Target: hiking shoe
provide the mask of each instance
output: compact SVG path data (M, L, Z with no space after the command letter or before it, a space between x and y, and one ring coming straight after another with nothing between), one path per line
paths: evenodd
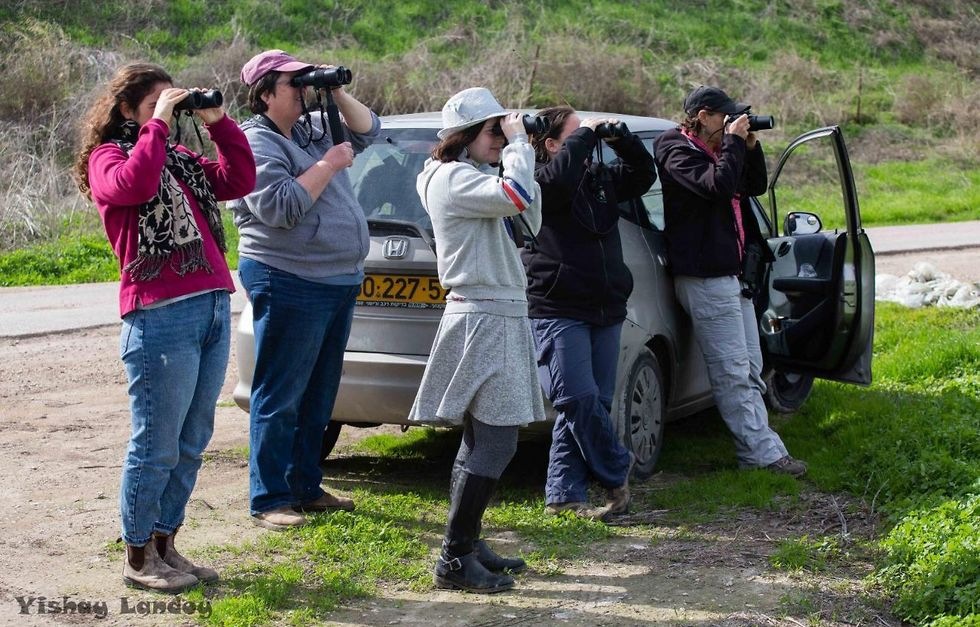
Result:
M325 492L322 496L313 501L293 507L296 511L309 513L322 512L333 510L353 511L355 508L354 501L348 498L335 496L329 493Z
M568 502L562 503L548 504L544 510L547 515L555 516L567 511L571 512L578 517L593 520L605 521L610 514L609 507L592 507L588 504L583 502Z
M291 528L305 525L307 521L303 514L295 512L291 506L285 506L270 511L253 514L253 522L257 525L269 529L281 531Z
M631 451L629 451L629 464L624 482L620 487L607 489L606 492L606 507L610 515L623 514L628 513L631 497L629 486L629 479L636 461L636 455Z
M806 474L807 470L805 463L790 456L786 455L764 468L777 473L790 475L795 478L799 478Z
M631 500L631 495L627 482L618 488L609 489L606 491L607 499L605 509L608 509L608 515L615 515L628 513Z

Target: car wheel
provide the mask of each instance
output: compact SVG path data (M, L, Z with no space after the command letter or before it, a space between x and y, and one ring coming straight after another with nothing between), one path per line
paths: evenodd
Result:
M332 451L338 439L343 423L331 420L325 430L322 439L321 451L319 461L323 463Z
M632 364L618 406L618 418L615 422L616 428L625 446L635 454L636 460L634 474L639 480L651 476L662 447L665 411L665 390L663 382L663 375L656 356L645 349Z
M773 411L784 414L796 412L804 403L811 392L814 380L813 376L793 373L787 373L776 370L772 370L764 377L767 388L765 399L767 406Z

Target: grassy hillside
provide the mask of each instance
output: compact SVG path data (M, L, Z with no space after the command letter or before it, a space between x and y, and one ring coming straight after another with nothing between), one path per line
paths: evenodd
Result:
M770 158L797 132L821 124L843 124L854 158L866 224L972 219L979 215L975 156L980 148L979 21L974 4L967 0L801 0L704 0L680 4L666 1L542 0L528 2L457 0L281 2L212 0L74 2L21 0L0 7L0 68L5 78L0 110L0 253L74 233L99 234L88 203L79 197L68 174L77 121L96 87L123 61L142 59L160 62L173 72L179 84L221 87L232 115L241 117L244 92L237 75L244 61L263 48L282 47L306 59L343 63L354 70L353 92L381 114L438 108L456 89L487 84L507 106L541 106L566 101L578 108L677 117L684 93L699 83L720 84L759 113L776 115L779 127L766 135Z

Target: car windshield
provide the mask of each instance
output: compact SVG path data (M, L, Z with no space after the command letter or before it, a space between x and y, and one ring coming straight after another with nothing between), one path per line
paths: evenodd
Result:
M382 129L381 134L354 161L350 174L356 196L368 220L378 221L411 222L431 233L431 224L416 191L416 179L437 140L436 129L410 128L406 129Z

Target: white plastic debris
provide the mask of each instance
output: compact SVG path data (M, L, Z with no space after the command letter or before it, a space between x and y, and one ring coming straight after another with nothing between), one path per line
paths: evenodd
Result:
M908 307L916 308L926 306L971 308L980 306L980 283L965 283L954 279L949 275L937 270L932 264L925 262L918 262L909 273L902 277L886 274L876 275L876 300L896 302Z

